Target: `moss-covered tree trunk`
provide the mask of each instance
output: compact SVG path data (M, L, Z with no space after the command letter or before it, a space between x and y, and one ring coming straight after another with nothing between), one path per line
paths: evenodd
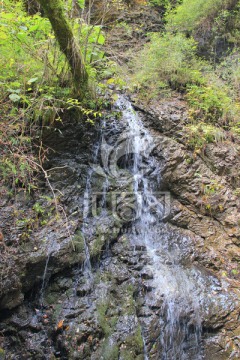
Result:
M67 20L63 10L63 5L61 0L37 0L40 4L44 11L45 16L50 20L55 36L59 44L61 50L65 55L69 64L73 78L74 83L74 87L76 95L81 98L85 95L88 87L88 77L84 63L83 57L80 49L76 42L71 28Z

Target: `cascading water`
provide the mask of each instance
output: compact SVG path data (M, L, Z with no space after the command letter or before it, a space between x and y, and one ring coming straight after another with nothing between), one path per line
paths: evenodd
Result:
M175 199L171 202L169 193L162 190L167 187L161 179L169 168L168 159L161 142L165 137L145 128L139 114L135 113L129 101L120 96L115 109L118 114L111 112L110 119L102 124L101 133L91 133L80 149L78 136L72 153L67 155L65 161L73 163L74 175L66 192L62 190L66 204L71 201L71 214L75 233L71 240L65 237L65 228L62 233L64 237L57 243L54 236L48 244L47 260L43 272L43 281L38 293L30 295L33 299L26 299L17 311L17 315L3 321L1 329L7 340L7 347L13 359L37 358L41 359L116 360L136 359L141 360L192 360L215 359L221 356L218 344L219 332L230 312L236 308L235 297L228 293L228 283L222 282L207 268L203 267L198 247L205 246L203 239L170 223L178 213ZM89 157L94 164L88 167ZM92 146L97 136L96 145Z
M120 97L116 105L122 112L122 119L126 124L124 146L120 146L112 160L112 167L113 162L117 163L121 156L125 155L125 166L131 174L128 179L132 184L134 199L131 211L134 216L131 229L128 233L131 243L134 247L139 246L145 246L149 261L147 266L152 275L148 281L151 294L145 294L146 305L152 308L156 302L161 302L161 309L159 315L159 324L160 332L157 340L159 352L157 359L167 360L186 359L197 360L202 359L201 350L201 327L200 304L199 300L194 294L201 290L201 284L197 283L197 269L184 267L181 262L182 260L178 243L171 242L166 234L161 235L161 223L170 205L168 193L158 192L161 170L155 160L150 154L154 147L154 139L146 129L128 101ZM151 345L145 337L145 359L149 359L147 354L151 349ZM147 328L143 321L142 326L142 334L147 333ZM127 205L123 203L122 208Z
M66 347L78 359L125 359L126 354L150 360L204 360L202 341L202 329L203 307L206 315L210 306L215 301L211 298L211 291L216 294L215 280L193 265L191 260L190 239L166 223L170 210L170 194L166 191L162 191L161 176L162 166L159 155L155 156L160 139L151 135L129 102L121 95L114 108L121 116L117 116L102 124L97 144L93 149L92 158L93 164L87 170L83 192L78 199L82 206L83 224L78 233L85 256L82 268L78 267L73 270L71 279L72 285L67 294L64 292L60 301L61 309L58 313L58 320L65 319L69 329L64 336L66 340L63 345L55 341L58 354L64 353ZM86 339L91 344L94 335L99 339L98 345L90 348L91 354L85 357L87 352ZM68 345L68 332L74 334L71 345ZM79 343L76 355L75 338ZM126 348L133 342L131 349Z

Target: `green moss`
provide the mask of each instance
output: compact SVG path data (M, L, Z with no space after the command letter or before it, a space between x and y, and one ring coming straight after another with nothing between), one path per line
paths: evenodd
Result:
M57 304L54 308L53 317L53 321L57 321L61 312L62 308L62 304Z
M97 304L97 312L99 324L103 331L105 336L109 336L111 333L112 332L111 327L109 321L107 317L107 312L109 305L109 301L106 300L106 302L102 302Z
M79 253L84 253L84 239L82 233L79 231L77 231L72 240L72 244L75 251Z
M135 350L136 354L138 354L142 352L143 346L143 342L140 325L139 325L134 335L131 336L126 339L125 343Z
M126 284L123 288L122 290L124 294L123 299L124 299L122 303L122 311L123 313L128 315L135 314L135 301L133 296L134 288L132 284Z
M96 236L92 243L90 245L90 253L91 257L100 257L101 254L103 250L105 244L115 237L116 237L119 232L119 229L120 225L118 224L114 224L117 226L110 226L108 227L100 225L98 226L97 227L95 232Z
M95 283L98 284L101 282L101 281L105 283L110 282L114 280L114 274L111 272L107 271L101 272L103 271L98 271L95 276Z
M50 293L46 295L45 296L45 300L48 304L52 305L51 304L57 303L55 302L57 301L59 297L59 293Z
M135 359L143 360L144 358L143 354L144 350L143 348L144 346L141 331L140 325L139 324L134 334L126 338L121 355L124 360L137 360Z
M105 240L106 236L103 234L99 234L94 241L90 249L90 253L92 257L95 257L100 256L100 255L102 251L103 246L104 248Z
M117 345L110 345L108 340L105 340L103 344L102 343L101 354L101 358L105 360L118 360L119 356L119 349Z
M135 355L132 350L127 349L123 349L125 350L122 350L121 355L121 359L126 360L135 360Z
M144 346L143 341L141 330L141 329L140 325L139 325L135 334L135 343L137 347L143 349Z

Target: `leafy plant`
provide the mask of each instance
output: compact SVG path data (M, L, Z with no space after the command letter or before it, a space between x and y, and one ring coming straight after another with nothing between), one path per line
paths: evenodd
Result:
M223 130L218 127L200 122L200 123L193 125L189 125L186 127L187 135L187 142L190 147L194 149L202 149L205 144L223 141L226 137L226 136Z
M197 0L199 1L191 0L183 0L181 4L175 9L167 15L166 20L168 24L167 29L173 31L171 30L186 31L191 31L199 26L200 22L204 21L208 17L215 17L219 11L225 7L225 6L231 2L231 0Z
M218 123L220 124L227 125L235 120L235 116L237 116L236 111L237 110L232 99L227 95L225 91L213 85L199 86L195 85L189 85L187 91L187 99L192 110L191 112L191 116L196 119L200 119L214 124Z
M240 30L239 13L240 5L239 1L233 0L201 0L197 1L193 0L183 0L180 5L171 11L169 11L165 19L167 23L167 30L171 32L182 32L189 36L190 35L194 37L198 42L198 46L199 54L209 59L214 63L218 62L221 57L226 55L233 47L238 45L240 41Z
M1 150L0 168L1 172L0 181L4 183L13 188L21 188L29 192L35 188L35 184L36 174L38 171L37 163L34 155L31 153L29 151L31 140L29 136L27 136L18 124L12 124L10 127L0 122L0 146ZM21 136L18 136L18 131L21 131Z
M137 57L134 62L135 72L134 80L143 87L148 87L157 89L161 89L170 86L175 89L185 88L187 83L202 83L203 79L201 72L202 63L196 58L196 42L191 38L187 38L181 34L172 35L172 34L167 33L163 35L155 34L149 35L150 41L143 50Z

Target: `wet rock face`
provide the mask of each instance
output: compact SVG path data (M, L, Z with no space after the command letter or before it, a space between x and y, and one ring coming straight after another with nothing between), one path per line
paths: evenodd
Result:
M240 255L239 247L238 200L228 179L229 173L221 174L217 168L209 165L217 162L215 152L206 160L200 156L190 163L186 160L191 154L180 137L187 119L186 105L180 99L166 102L147 112L140 106L143 120L149 127L156 143L151 153L161 169L161 182L157 181L157 173L151 170L148 175L156 190L171 191L171 205L169 214L161 221L151 221L148 229L151 236L151 248L141 235L141 225L138 220L121 221L120 213L112 209L112 192L129 193L133 187L126 183L113 179L109 180L107 193L102 197L102 189L106 187L105 178L96 172L91 177L91 193L101 192L100 198L95 198L93 208L88 207L89 213L85 219L83 214L87 180L89 176L89 163L102 165L93 145L98 137L95 129L78 124L64 126L59 133L46 139L47 144L56 150L49 158L47 168L51 184L61 192L59 216L49 210L50 216L43 219L32 210L36 200L47 209L52 208L46 199L28 199L20 198L14 203L7 198L3 202L1 216L5 225L2 230L6 233L7 251L1 253L1 302L0 347L7 351L8 359L62 359L145 360L144 355L153 360L177 358L175 346L182 349L177 359L218 359L239 358L239 329L238 270ZM18 213L22 211L22 218L33 218L36 227L32 226L27 238L21 237L27 227L24 221L15 227L11 227L13 204ZM222 186L218 188L219 194L210 194L207 200L211 207L210 213L202 199L203 191L215 178ZM108 125L108 135L113 145L122 130L112 128ZM51 196L51 192L47 188L44 195ZM171 322L175 314L179 322ZM47 221L45 225L38 224L43 220ZM128 170L121 168L121 175Z
M188 122L186 105L179 97L174 99L152 103L146 107L142 104L136 104L136 108L141 110L144 121L151 127L156 128L155 138L158 145L154 150L154 154L160 161L162 165L162 186L170 190L172 194L171 214L168 218L168 221L178 227L190 230L198 239L194 246L194 261L213 271L225 284L229 283L229 291L233 297L225 309L217 304L209 306L215 315L209 313L205 318L203 327L206 332L205 343L205 359L219 357L227 360L231 355L234 359L238 357L238 341L236 337L232 337L230 329L234 329L234 334L239 334L239 324L235 314L238 302L238 290L234 287L239 287L239 212L240 206L237 192L239 177L239 144L234 138L232 143L229 139L222 144L207 144L204 152L194 157L184 141L185 137L184 127ZM222 285L213 292L213 298L221 293ZM212 191L207 191L213 183Z
M76 120L76 116L60 124L58 131L45 134L45 146L50 148L46 167L49 183L43 180L40 184L41 190L37 190L32 199L27 194L19 193L12 199L6 194L1 200L0 216L1 222L1 227L7 247L0 255L1 259L0 268L1 277L0 290L0 308L11 309L22 303L25 294L37 283L42 283L42 278L47 264L47 278L65 268L69 268L75 264L83 263L85 258L82 240L78 238L77 232L82 223L81 212L82 198L86 181L87 172L93 151L93 141L97 136L97 128Z
M51 278L44 292L43 305L39 307L39 295L34 293L6 319L2 319L1 328L5 335L5 345L9 350L9 358L20 359L36 358L43 359L59 358L64 359L111 359L126 358L143 360L144 346L142 338L142 329L148 329L144 336L150 359L158 359L164 345L160 342L160 332L165 330L159 326L159 316L168 316L163 305L165 300L164 287L158 294L159 288L152 277L151 268L151 259L144 246L133 247L128 233L124 233L113 246L108 257L102 259L101 267L96 266L93 270L92 278L87 277L81 269L77 268L57 274ZM205 322L204 327L210 347L209 354L213 349L212 338L210 334L225 325L228 314L234 309L233 298L226 292L224 293L220 282L211 275L198 272L193 276L198 288L203 281L209 282L206 286L207 293L202 292L202 298ZM191 329L196 320L194 311L194 307L189 306L182 315L183 326L189 326L188 340L194 335ZM188 264L191 258L193 244L185 239L172 229L172 238L178 238L179 245L188 255ZM168 270L175 267L166 258L166 273L161 276L166 276ZM161 229L162 235L169 236L169 228L166 224ZM216 304L215 308L212 307L212 296ZM179 306L183 300L181 294L179 298ZM191 354L191 347L186 353L194 358ZM182 258L181 262L185 263L186 259Z

